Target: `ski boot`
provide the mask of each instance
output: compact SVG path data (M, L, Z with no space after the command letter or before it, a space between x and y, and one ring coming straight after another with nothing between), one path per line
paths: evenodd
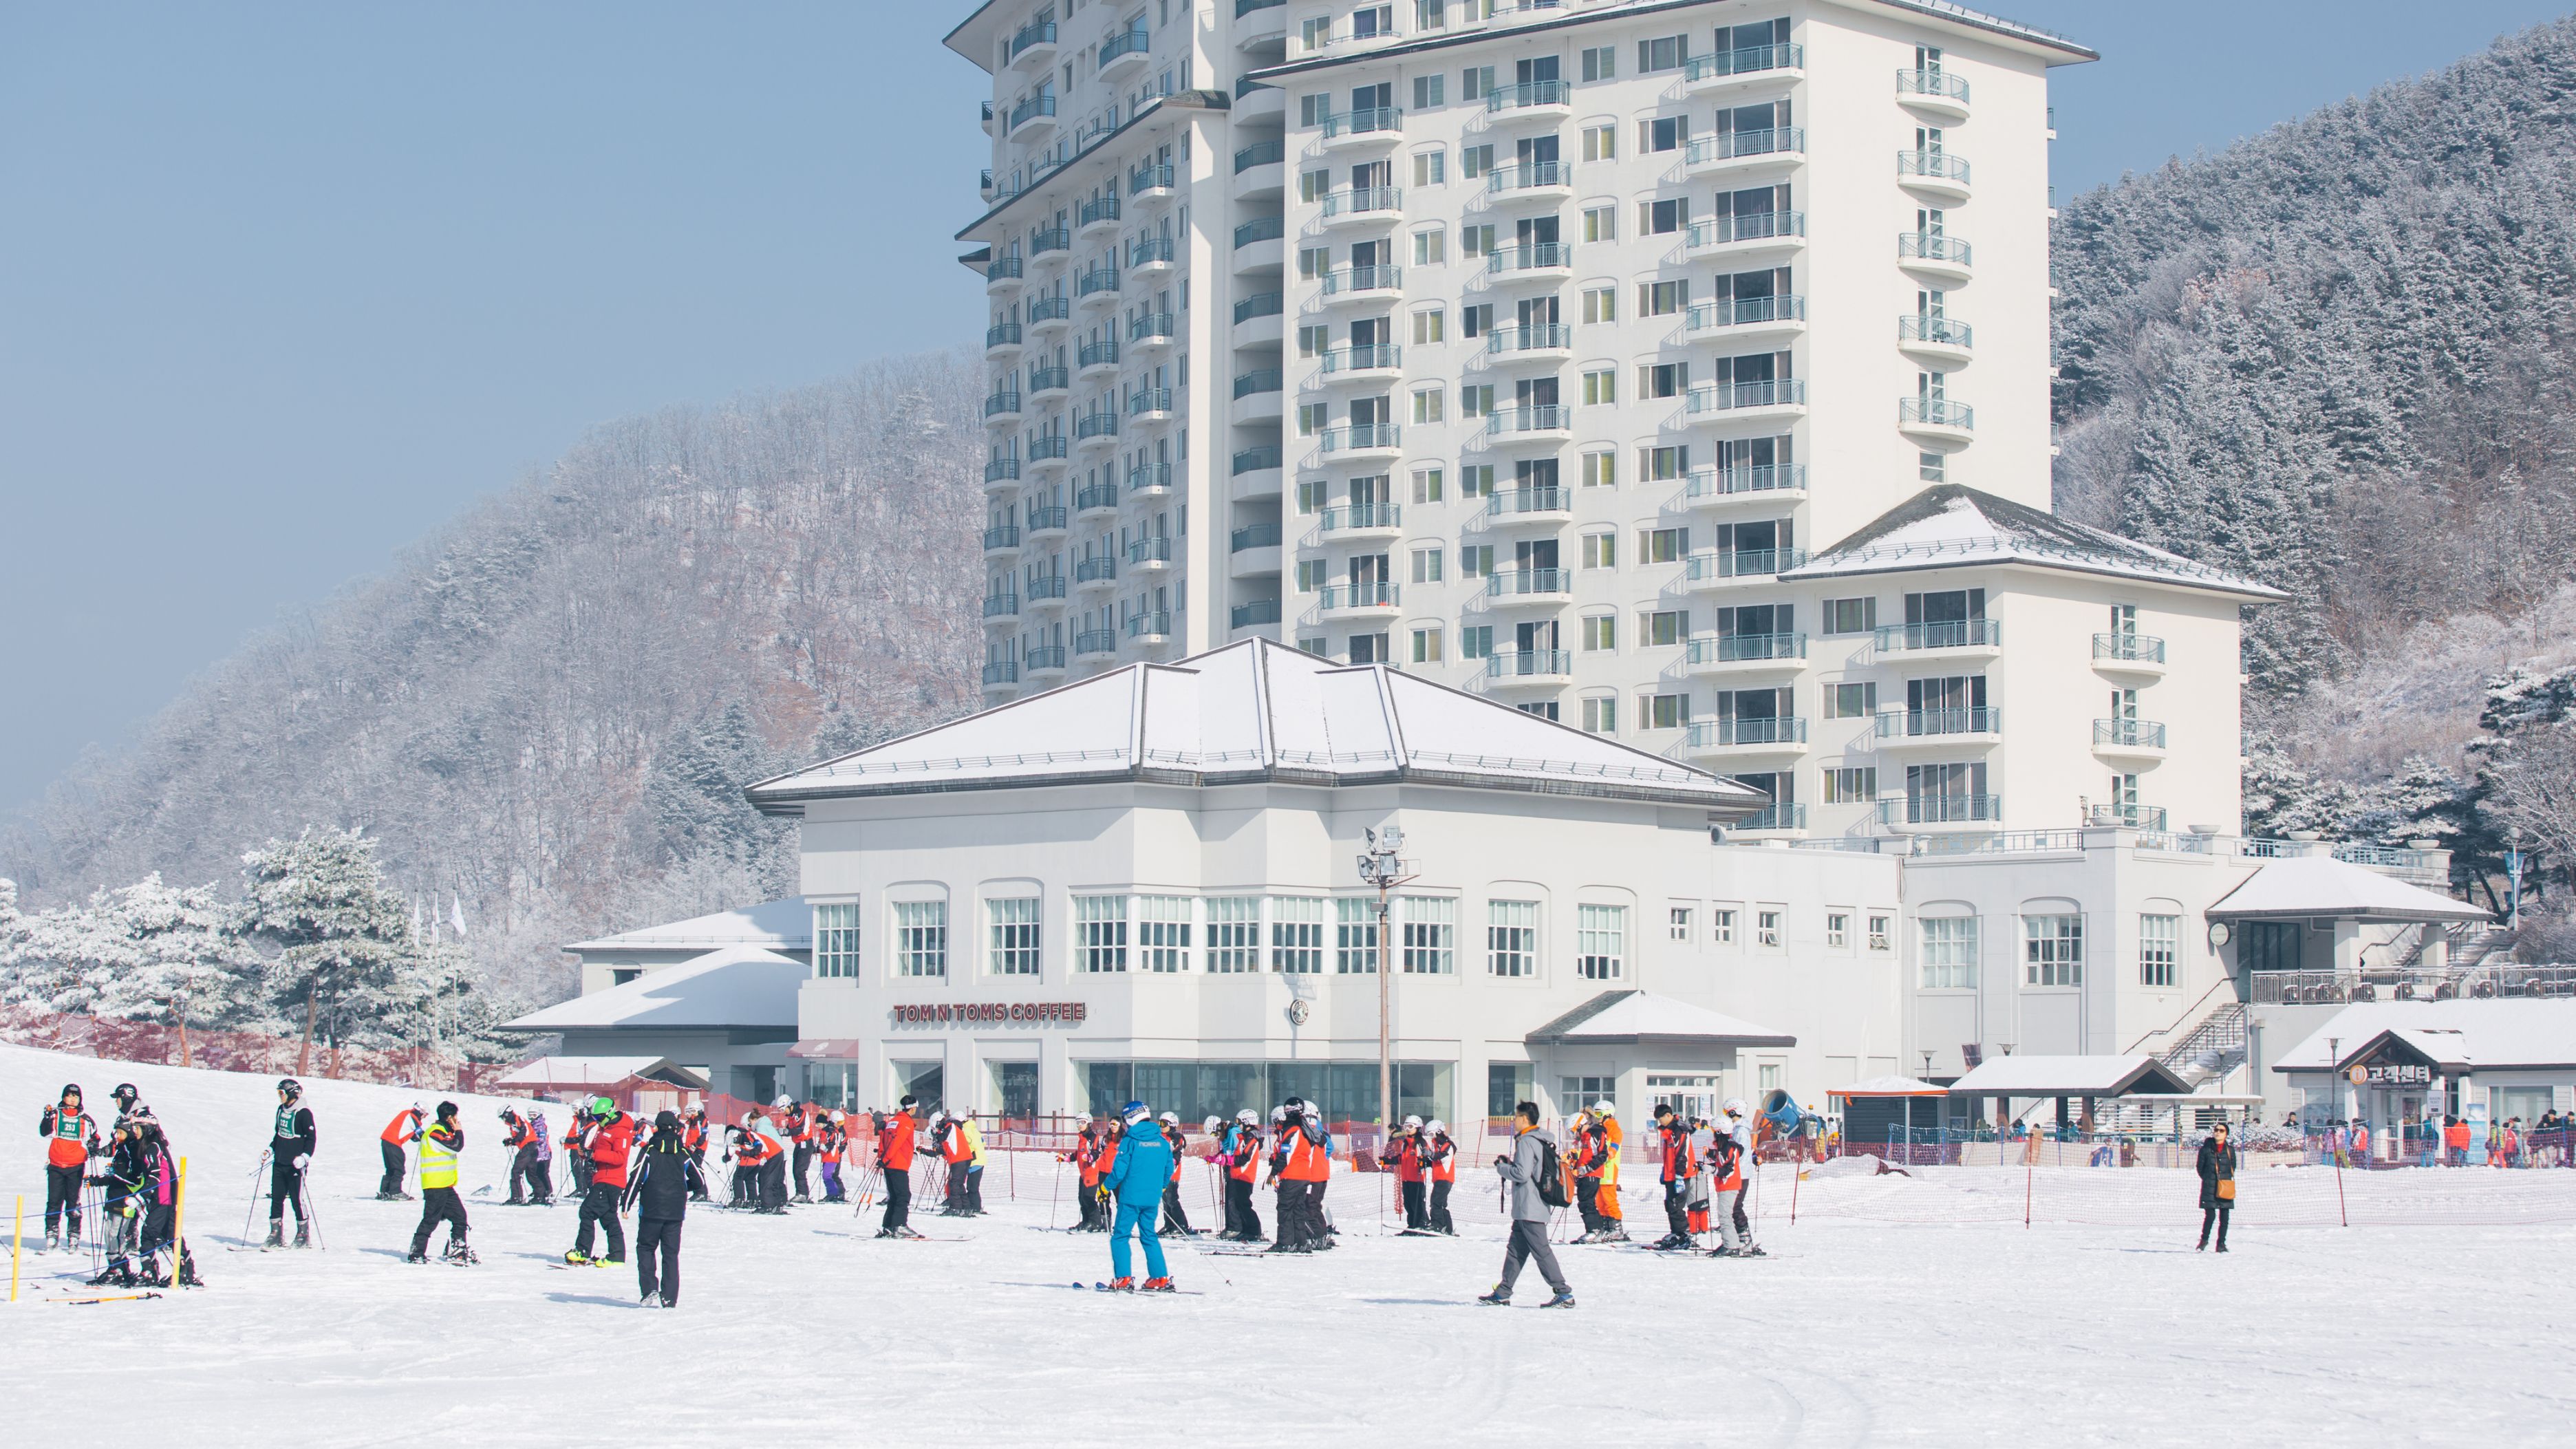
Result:
M179 1259L176 1277L177 1284L182 1287L196 1288L205 1286L202 1278L198 1275L193 1254L182 1248Z
M591 1264L595 1261L586 1253L576 1248L567 1251L563 1256L563 1262L572 1266L582 1266Z
M56 1250L58 1243L58 1232L53 1229L47 1229L42 1245L34 1250L40 1253L50 1253Z
M1577 1306L1576 1301L1571 1292L1561 1292L1555 1294L1540 1306L1544 1309L1571 1308Z
M268 1234L263 1246L264 1250L280 1249L284 1246L284 1233L282 1220L273 1218L270 1224Z
M462 1237L450 1239L442 1255L445 1262L457 1266L479 1266L479 1258L474 1254L469 1245Z
M375 1200L382 1202L400 1201L405 1200L406 1194L398 1192L389 1192L381 1191L375 1195Z
M1177 1291L1172 1279L1168 1277L1153 1277L1146 1280L1142 1287L1142 1291L1152 1293L1172 1293Z
M1624 1243L1630 1241L1629 1237L1622 1226L1614 1226L1605 1230L1601 1237L1597 1241L1607 1243Z
M642 1294L638 1300L638 1308L649 1309L658 1309L662 1306L658 1292Z
M406 1254L405 1260L406 1264L426 1264L428 1259L424 1248L415 1247Z
M1508 1306L1512 1300L1508 1290L1499 1286L1487 1295L1481 1295L1475 1300L1479 1303L1490 1306Z
M127 1267L120 1261L111 1264L89 1280L86 1286L97 1287L134 1287L134 1277Z
M311 1246L309 1224L300 1218L298 1222L293 1246L298 1249L306 1249Z
M1133 1276L1123 1276L1112 1279L1107 1286L1110 1292L1133 1292L1137 1288Z

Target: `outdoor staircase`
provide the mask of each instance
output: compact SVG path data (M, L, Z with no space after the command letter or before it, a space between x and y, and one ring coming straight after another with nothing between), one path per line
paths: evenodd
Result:
M2217 1005L2169 1048L2157 1055L2160 1063L2195 1090L2210 1082L2221 1080L2248 1060L2248 1022L2250 1011L2246 1004L2230 999Z

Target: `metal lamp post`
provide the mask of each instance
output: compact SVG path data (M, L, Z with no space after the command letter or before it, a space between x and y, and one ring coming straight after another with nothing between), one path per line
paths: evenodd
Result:
M1400 828L1390 823L1381 830L1366 830L1369 848L1357 858L1360 878L1377 889L1377 974L1379 978L1379 1121L1382 1129L1393 1120L1393 1082L1391 1048L1391 1010L1389 932L1389 890L1414 878L1404 873L1405 864L1398 855L1404 839Z

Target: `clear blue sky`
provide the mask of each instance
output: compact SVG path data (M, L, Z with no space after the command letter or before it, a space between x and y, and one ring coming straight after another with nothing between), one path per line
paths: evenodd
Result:
M970 0L847 0L838 4L264 5L0 6L0 814L34 797L90 743L111 747L244 637L364 574L470 501L545 463L596 421L657 406L818 379L869 358L968 339L983 313L948 235L976 211L978 73L936 44ZM2513 0L2435 7L2361 0L2115 5L2095 0L1994 0L1997 11L2077 36L2107 58L2057 73L2060 195L2230 141L2381 82L2435 68L2568 4Z

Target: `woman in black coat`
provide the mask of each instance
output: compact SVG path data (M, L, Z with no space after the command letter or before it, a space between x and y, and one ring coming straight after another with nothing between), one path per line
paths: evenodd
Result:
M2213 1222L2217 1229L2217 1252L2227 1253L2227 1229L2234 1202L2234 1182L2238 1156L2230 1141L2228 1126L2222 1121L2200 1145L2195 1167L2201 1183L2200 1203L2204 1216L2197 1249L2208 1249ZM2228 1184L2222 1196L2221 1183Z

